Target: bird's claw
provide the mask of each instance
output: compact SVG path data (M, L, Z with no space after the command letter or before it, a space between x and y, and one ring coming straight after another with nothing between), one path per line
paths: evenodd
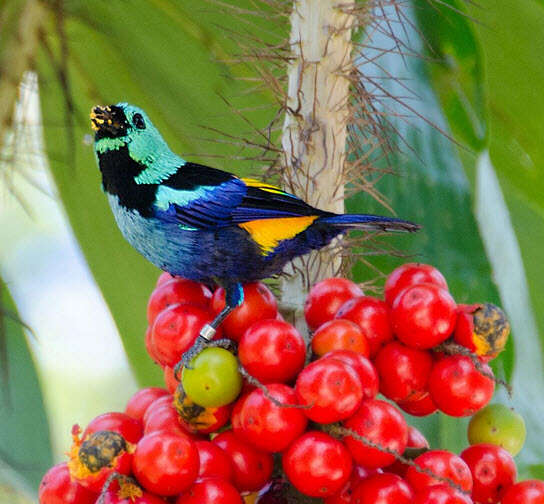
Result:
M179 381L181 377L181 372L182 368L193 369L190 363L193 359L205 349L211 347L220 347L232 352L237 353L237 346L236 342L230 339L226 338L214 341L210 341L201 334L190 349L189 349L182 355L182 359L178 362L174 368L174 374L176 378Z
M198 354L208 346L210 342L200 334L194 343L182 356L181 360L175 365L174 371L176 378L180 378L182 368L193 369L190 363Z
M174 375L176 379L180 378L180 374L183 367L189 369L193 369L190 363L194 357L196 357L201 351L205 349L216 334L216 329L210 324L205 324L200 331L199 336L192 346L183 354L180 362L178 362L174 368Z

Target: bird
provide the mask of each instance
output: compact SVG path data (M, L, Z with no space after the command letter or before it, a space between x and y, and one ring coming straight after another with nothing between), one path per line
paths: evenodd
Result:
M397 218L363 214L338 214L315 208L298 197L275 186L250 178L242 178L228 172L186 160L173 152L146 113L139 107L126 103L119 103L106 106L93 106L90 116L94 137L94 149L102 180L102 185L117 224L124 238L150 262L172 275L225 288L226 306L211 322L203 327L192 348L183 355L185 365L206 346L226 343L212 341L217 329L229 314L243 302L243 284L280 274L289 261L328 244L336 237L352 229L414 232L420 228L417 224Z

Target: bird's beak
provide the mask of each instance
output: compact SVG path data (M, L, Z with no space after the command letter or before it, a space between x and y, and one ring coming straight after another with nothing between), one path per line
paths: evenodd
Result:
M90 116L92 129L96 132L100 131L109 133L113 136L116 135L123 126L118 116L112 108L111 106L93 106Z

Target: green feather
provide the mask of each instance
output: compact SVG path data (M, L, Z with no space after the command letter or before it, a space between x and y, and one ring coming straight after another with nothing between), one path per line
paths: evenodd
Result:
M119 138L114 138L104 137L95 142L95 149L97 153L104 153L111 150L117 150L122 147L126 145L131 140L127 137Z

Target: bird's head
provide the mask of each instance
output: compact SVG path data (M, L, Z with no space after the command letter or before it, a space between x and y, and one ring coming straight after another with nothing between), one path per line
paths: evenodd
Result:
M124 103L106 106L94 106L91 111L90 115L92 128L95 132L95 140L98 141L103 138L125 139L128 143L129 140L136 135L140 135L149 136L144 133L150 125L154 130L153 126L144 111L137 107Z
M95 132L95 150L100 154L126 147L130 156L133 160L148 166L161 156L167 155L171 152L161 135L144 111L138 107L125 103L119 103L114 105L93 107L90 115L92 128Z

